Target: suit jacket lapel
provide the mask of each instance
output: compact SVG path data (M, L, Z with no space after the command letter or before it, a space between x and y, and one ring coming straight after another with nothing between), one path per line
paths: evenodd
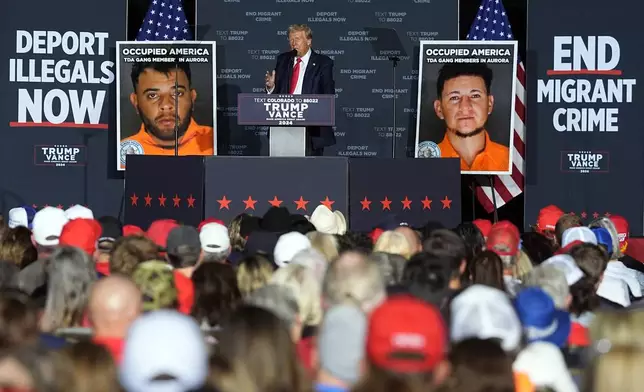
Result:
M317 67L316 59L317 55L314 51L311 51L311 55L308 62L305 72L303 82L302 90L302 94L312 94L312 80L315 68Z

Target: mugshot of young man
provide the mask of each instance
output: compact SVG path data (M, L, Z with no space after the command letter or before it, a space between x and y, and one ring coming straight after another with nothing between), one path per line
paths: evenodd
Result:
M492 172L509 170L509 148L491 140L486 126L488 118L494 108L494 97L491 92L493 73L491 69L484 64L457 63L444 65L440 70L437 81L437 97L433 104L435 114L445 122L445 134L442 141L438 145L441 157L453 158L460 157L461 171L471 171Z
M150 155L174 155L175 141L175 121L178 114L178 129L179 155L214 155L213 127L198 124L193 117L194 104L197 98L197 91L193 88L189 64L185 63L138 63L133 65L131 73L131 79L134 91L129 96L130 101L142 121L138 132L120 141L120 149L121 167L125 167L125 158L127 154ZM176 97L178 95L178 113L175 111Z

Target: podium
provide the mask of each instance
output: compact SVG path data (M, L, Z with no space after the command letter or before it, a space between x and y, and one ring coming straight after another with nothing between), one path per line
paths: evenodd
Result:
M335 95L288 95L256 94L238 93L238 125L250 125L269 126L269 156L274 157L301 157L306 156L307 144L306 127L313 126L335 126Z

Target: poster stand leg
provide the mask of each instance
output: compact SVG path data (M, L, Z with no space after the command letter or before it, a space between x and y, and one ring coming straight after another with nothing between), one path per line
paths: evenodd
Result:
M489 179L491 191L493 207L493 215L494 223L498 223L498 213L496 199L496 194L494 184L494 178L493 174L488 176Z
M476 218L476 188L477 184L475 176L470 176L471 180L470 186L471 196L472 219L473 220L477 219Z
M397 107L396 78L396 71L398 63L400 60L400 58L395 56L390 56L389 59L392 63L392 76L393 98L392 97L393 105L393 117L392 140L392 158L395 159L396 157L396 152L397 138L396 134L397 120L397 113L396 115Z

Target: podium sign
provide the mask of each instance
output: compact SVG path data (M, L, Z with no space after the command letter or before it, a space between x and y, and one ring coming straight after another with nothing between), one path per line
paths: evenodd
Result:
M319 126L335 126L335 95L283 95L261 94L249 94L243 93L238 95L238 113L237 117L239 125L259 125L279 127L292 126L296 127Z

